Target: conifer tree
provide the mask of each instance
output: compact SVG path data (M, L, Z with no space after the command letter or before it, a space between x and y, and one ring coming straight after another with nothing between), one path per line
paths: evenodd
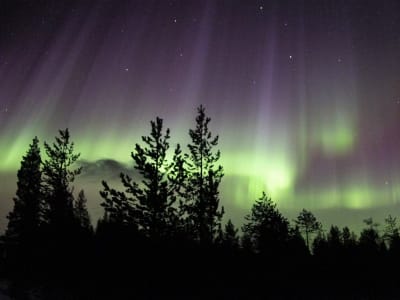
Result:
M173 166L167 161L167 152L169 148L170 131L168 128L163 134L163 120L157 117L155 121L151 121L151 131L150 136L142 136L144 147L136 143L135 151L131 155L135 163L135 168L142 176L142 183L143 187L136 195L139 201L139 207L141 211L141 225L146 233L151 237L156 238L167 235L166 230L171 230L176 217L176 209L172 206L176 200L176 193L175 186L168 180L168 175ZM179 144L174 154L180 155Z
M221 165L217 165L220 158L220 150L214 151L214 147L218 146L218 136L213 137L209 128L210 118L205 116L205 108L201 106L197 108L198 114L196 118L196 128L188 130L192 143L188 145L189 153L185 155L187 178L185 194L186 202L183 208L187 213L188 216L187 221L195 239L204 245L208 245L213 242L221 225L221 221L224 211L219 204L219 186L223 176L223 169Z
M239 246L239 242L238 229L236 229L234 225L230 219L229 219L227 223L225 225L223 233L222 231L221 243L223 247L223 248L228 249L232 251L237 250Z
M103 226L111 223L118 226L127 226L138 229L138 221L137 200L135 197L140 191L138 186L129 175L120 172L120 178L125 190L125 192L118 191L110 187L106 181L102 180L103 189L100 194L104 200L101 204L105 211L103 219L101 221Z
M390 249L390 250L394 250L398 251L400 248L400 235L399 228L397 224L397 220L396 218L389 215L385 220L385 225L383 237L384 239L387 243Z
M44 185L46 195L47 207L46 221L52 229L59 233L70 230L75 221L74 215L72 187L70 186L76 176L80 174L81 168L71 169L78 159L80 154L74 154L74 144L70 140L70 135L68 129L59 131L59 136L55 138L55 142L51 145L45 142L44 145L47 157L43 165Z
M296 220L295 221L296 225L299 227L300 231L304 233L306 238L306 245L310 250L310 239L312 234L317 233L321 231L322 227L321 223L317 220L313 213L307 210L303 209L299 214Z
M83 190L81 190L78 195L78 198L75 200L74 205L74 213L78 227L83 231L89 233L93 232L93 228L91 224L90 216L87 207L87 200Z
M176 202L183 176L183 161L181 157L181 150L179 145L176 147L172 162L167 161L167 153L169 149L170 130L168 129L163 133L163 120L157 117L156 120L151 122L151 132L149 136L143 136L142 141L145 145L136 144L135 149L130 155L134 161L134 168L141 174L142 180L140 183L135 182L128 175L120 174L121 180L125 188L125 192L120 192L109 187L106 182L103 182L104 190L100 193L104 199L102 205L105 209L108 219L133 224L147 236L155 240L168 236L178 225L178 215L176 209L173 205Z
M342 230L342 234L343 243L344 247L350 249L350 248L354 248L357 244L357 237L354 232L351 232L349 228L346 225Z
M42 182L41 159L39 144L39 140L36 136L32 142L27 153L23 158L21 162L21 166L17 174L18 177L16 197L14 199L14 205L13 209L8 215L8 224L5 235L6 239L11 242L20 244L24 244L37 238L38 231L41 224L43 210L42 195Z
M289 239L289 222L279 211L276 207L276 204L263 192L262 196L253 204L250 215L245 216L246 223L245 223L242 228L243 233L250 238L256 252L265 253L278 253L283 250Z
M374 221L372 217L371 217L364 220L362 221L366 224L366 228L365 228L361 231L359 241L359 245L361 249L364 253L372 254L374 255L378 253L380 249L382 242L383 242L380 235L378 230L379 224L375 222Z

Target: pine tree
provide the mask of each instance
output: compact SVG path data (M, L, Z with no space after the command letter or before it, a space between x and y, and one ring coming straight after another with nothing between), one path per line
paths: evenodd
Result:
M345 249L353 249L356 247L357 243L357 237L354 232L351 232L349 228L346 226L345 226L342 231L342 238Z
M317 233L321 231L322 227L321 223L317 221L316 217L311 212L304 209L300 212L300 213L295 221L296 225L299 227L300 231L304 233L306 238L306 245L310 250L310 239L312 234Z
M143 147L137 143L134 151L131 155L135 163L135 168L142 176L142 183L144 188L136 195L139 201L139 206L142 213L141 225L146 233L153 238L158 238L167 235L168 229L171 230L176 217L176 209L172 206L176 200L176 192L175 188L167 178L172 166L167 160L167 152L169 148L170 131L168 128L163 134L163 120L157 117L155 121L151 121L151 131L150 136L143 136L142 140L145 146ZM176 151L177 156L180 152L179 145Z
M384 231L383 238L387 243L390 249L390 250L394 250L398 251L400 248L400 235L399 228L397 224L397 220L396 218L389 215L385 220L385 226Z
M125 188L125 192L118 191L110 187L106 181L102 180L103 190L99 193L104 200L101 204L105 211L102 221L102 225L106 227L106 224L113 224L119 226L128 226L132 228L138 229L138 222L137 199L135 197L140 191L138 186L129 175L122 173L121 172L120 177L122 183ZM126 196L130 194L133 196Z
M359 241L359 245L362 251L367 255L374 255L378 253L380 249L382 241L378 231L379 224L373 221L373 218L370 217L362 221L366 224L366 228L365 228L361 231Z
M78 227L83 231L88 233L92 233L93 232L93 228L91 224L90 216L87 207L87 200L83 190L81 190L78 195L78 198L75 200L74 205L74 213L77 223Z
M188 130L192 143L188 145L189 153L185 155L187 178L185 194L186 202L182 208L187 212L188 217L187 221L195 239L204 245L210 245L214 240L218 231L221 226L221 220L224 213L223 207L219 208L219 186L223 176L223 169L221 165L216 165L220 158L220 150L213 151L214 147L218 145L218 136L213 137L208 127L211 119L205 115L205 108L201 106L197 109L198 113L196 120L196 128Z
M316 235L312 242L312 252L314 255L315 256L323 258L327 255L328 251L328 245L326 237L322 230L318 230Z
M72 169L73 164L77 161L80 155L74 153L74 145L70 140L70 135L68 129L58 131L60 136L55 138L55 142L51 145L44 143L45 150L48 158L43 165L44 183L47 205L47 209L46 220L50 227L58 233L70 231L71 227L75 221L74 215L72 187L70 185L74 180L76 176L80 174L82 168Z
M281 250L284 250L289 239L289 222L279 211L276 207L276 204L263 192L262 196L253 204L250 215L245 216L246 223L245 223L242 228L243 233L250 238L251 241L256 252L267 253L282 254Z
M236 229L234 225L230 219L229 219L227 223L226 222L224 230L222 233L221 240L221 244L223 248L231 251L235 251L237 250L239 246L239 242L238 229Z
M105 209L108 219L112 221L120 223L133 224L142 232L147 236L155 240L166 237L172 233L178 225L178 215L176 209L173 205L176 202L183 176L183 162L181 156L181 150L179 145L176 147L172 163L167 160L167 153L169 149L170 130L168 129L163 133L163 120L157 117L156 120L151 122L151 132L149 136L142 136L143 146L136 144L135 149L130 155L134 161L134 167L141 174L142 180L140 183L135 183L129 175L121 174L121 180L125 188L125 192L120 192L110 188L105 181L103 182L104 190L100 193L104 199L102 205Z
M38 231L41 224L43 210L42 195L42 182L41 159L39 144L39 140L36 136L32 142L27 153L22 159L20 168L17 175L18 177L16 197L14 199L14 208L8 215L8 224L5 235L6 239L10 242L16 243L24 245L37 238Z

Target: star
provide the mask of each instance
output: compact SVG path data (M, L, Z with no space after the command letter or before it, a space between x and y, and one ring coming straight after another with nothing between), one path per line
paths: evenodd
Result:
M292 60L293 58L293 56L291 55L289 55L289 59Z
M174 23L177 23L177 19L175 17L173 20Z
M340 63L342 62L342 60L339 56L339 58L337 58L337 62Z
M260 7L259 5L259 10L262 11L263 11L264 7L261 5Z
M123 69L127 72L129 71L129 68L127 68Z

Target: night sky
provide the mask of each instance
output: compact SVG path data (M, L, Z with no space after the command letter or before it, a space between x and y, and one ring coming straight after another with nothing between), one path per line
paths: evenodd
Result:
M171 130L172 145L189 143L188 129L193 127L197 105L204 104L210 117L212 132L220 135L221 163L226 171L220 194L227 213L238 225L262 190L267 192L286 216L292 219L303 207L312 210L324 224L350 225L354 230L362 225L362 220L371 216L382 222L385 215L400 215L400 1L394 0L225 1L126 1L1 0L0 8L0 228L4 228L6 214L12 205L17 171L22 157L33 137L51 142L58 129L69 128L86 169L76 183L76 190L84 186L94 220L102 214L98 192L101 179L115 181L119 167L132 168L130 153L141 135L149 134L149 121L160 115Z

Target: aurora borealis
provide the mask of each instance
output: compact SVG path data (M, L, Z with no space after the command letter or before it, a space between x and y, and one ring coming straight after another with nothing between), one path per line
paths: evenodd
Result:
M172 142L187 145L188 129L194 126L195 108L203 103L212 119L211 130L220 136L221 163L225 172L221 197L228 214L238 221L264 189L289 217L303 208L312 209L325 225L336 223L358 227L368 215L379 220L387 214L400 215L400 4L397 0L369 1L356 0L252 1L133 1L82 1L52 0L34 1L10 1L0 2L0 178L1 216L5 215L15 191L15 175L22 157L35 134L42 141L52 141L58 129L68 127L83 160L95 163L102 158L130 164L130 153L140 136L149 133L149 121L160 115L171 130ZM100 181L105 172L99 172L98 180L83 178L75 184L85 186L94 215L98 215Z

